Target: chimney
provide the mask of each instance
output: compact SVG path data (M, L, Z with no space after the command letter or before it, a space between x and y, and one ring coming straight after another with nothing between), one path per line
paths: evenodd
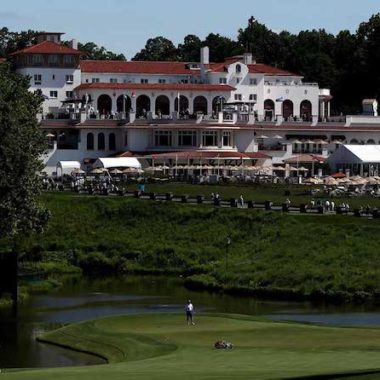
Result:
M202 47L200 53L200 63L203 64L209 64L209 47L205 46L206 47Z
M78 49L78 43L76 39L72 39L69 43L69 47L76 50Z
M244 64L248 65L253 63L252 53L244 53L243 58L243 60Z

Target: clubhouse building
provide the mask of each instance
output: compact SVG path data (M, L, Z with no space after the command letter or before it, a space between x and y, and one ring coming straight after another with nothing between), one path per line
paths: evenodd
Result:
M330 90L319 88L318 83L305 83L300 75L256 62L250 53L228 58L222 63L211 63L207 46L201 49L200 62L97 61L81 60L75 39L67 46L61 43L61 33L40 33L37 38L37 43L14 53L10 57L17 72L30 77L30 89L41 93L45 99L39 116L41 127L46 133L50 148L44 158L48 174L56 171L57 163L61 161L78 161L85 167L100 157L134 156L143 159L154 159L158 162L199 161L209 164L221 159L235 164L245 161L250 165L287 165L298 156L309 155L319 162L323 161L343 144L380 144L380 120L377 116L375 100L364 100L366 115L330 117Z

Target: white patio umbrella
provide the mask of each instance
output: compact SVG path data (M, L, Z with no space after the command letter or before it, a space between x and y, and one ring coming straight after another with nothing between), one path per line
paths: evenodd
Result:
M55 137L55 135L51 133L47 133L49 134L46 134L46 137L52 138L50 137Z
M115 174L115 175L119 174L123 174L123 171L120 170L116 168L111 170L110 169L110 174Z
M103 170L99 168L96 168L90 171L92 172L89 173L94 174L102 174L103 172Z
M309 171L309 169L305 167L301 166L301 167L297 169L300 171Z
M295 144L302 144L303 142L297 139L295 140L293 140L292 143Z
M272 137L275 139L282 139L283 137L279 135L276 135Z
M85 174L85 171L79 168L74 169L71 173L74 174Z
M286 169L282 166L279 166L271 168L275 171L285 171Z
M338 185L338 181L334 178L332 177L328 177L324 179L324 183L327 185Z
M266 139L269 137L265 135L261 135L256 138L262 139Z
M163 171L163 169L159 167L153 167L151 166L144 169L147 172L159 172Z

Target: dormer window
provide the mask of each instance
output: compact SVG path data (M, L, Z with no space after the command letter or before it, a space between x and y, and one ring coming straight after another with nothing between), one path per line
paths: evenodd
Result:
M236 73L241 73L241 66L242 65L238 64L236 66Z

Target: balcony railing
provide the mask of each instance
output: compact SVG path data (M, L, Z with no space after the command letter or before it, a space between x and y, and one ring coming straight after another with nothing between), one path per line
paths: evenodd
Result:
M301 82L274 82L266 81L263 83L267 86L290 86L309 87L317 87L319 86L318 83L306 82L305 83Z

